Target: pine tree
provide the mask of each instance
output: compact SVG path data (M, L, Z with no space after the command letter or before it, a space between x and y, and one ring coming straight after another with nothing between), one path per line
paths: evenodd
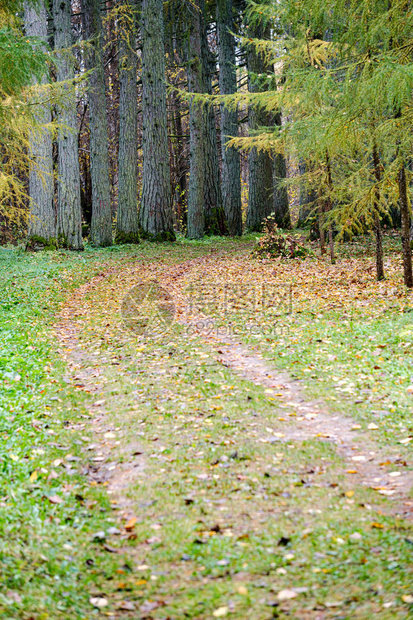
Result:
M79 166L76 103L76 96L75 85L69 81L74 79L74 59L71 49L72 45L71 26L71 0L53 0L54 37L55 47L57 54L57 80L65 83L63 97L58 107L60 127L58 137L58 193L57 216L57 230L59 243L73 250L83 250L83 245L81 225L80 178Z
M85 39L89 39L89 48L86 54L86 67L90 72L88 93L90 137L90 158L92 193L92 216L90 234L90 240L92 245L104 247L112 245L112 217L110 187L108 145L108 130L106 110L105 83L105 78L103 62L103 54L104 38L99 0L82 0Z
M140 224L144 234L155 240L175 240L173 225L172 198L170 176L167 128L166 93L163 12L163 5L162 0L143 0L142 9L142 70L143 160L142 195L140 213Z

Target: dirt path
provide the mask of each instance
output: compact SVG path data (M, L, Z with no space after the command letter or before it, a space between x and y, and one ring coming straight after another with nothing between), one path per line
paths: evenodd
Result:
M358 424L350 417L346 417L337 413L331 414L324 403L311 401L306 398L300 382L292 380L287 373L275 370L265 360L230 337L222 334L216 337L213 333L197 330L195 326L193 331L212 348L219 362L244 378L264 388L269 398L278 401L282 411L287 410L288 424L282 424L282 431L272 439L299 442L314 438L334 443L340 455L345 461L343 476L351 477L352 483L363 484L392 499L394 512L406 518L413 518L413 502L409 501L409 495L413 485L413 471L407 471L396 478L387 476L380 463L388 461L389 457L397 460L397 454L391 455L376 444L370 433L360 434ZM55 328L57 337L66 350L65 358L77 381L83 382L89 392L99 395L99 385L96 381L100 367L105 360L85 350L79 340L79 334L84 325L84 300L92 290L115 272L111 271L99 275L76 291L71 299L62 310ZM174 293L179 316L178 321L185 325L195 325L206 318L190 315L183 296L180 280L188 275L188 270L200 260L195 259L179 266L162 270L160 281ZM116 493L126 490L131 477L136 473L136 467L141 465L141 458L130 467L110 476L113 489ZM104 418L105 405L98 405L99 416L94 418L94 423L100 423ZM141 264L136 269L136 280L141 278Z

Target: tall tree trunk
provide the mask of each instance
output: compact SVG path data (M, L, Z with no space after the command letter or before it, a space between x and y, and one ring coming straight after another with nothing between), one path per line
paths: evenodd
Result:
M299 193L299 214L297 224L297 228L305 228L308 224L311 217L314 211L314 207L313 203L317 200L317 196L315 190L308 190L305 183L302 180L298 189ZM299 177L303 177L307 171L307 166L305 162L301 160L298 167Z
M54 205L54 193L52 143L52 136L50 131L41 126L51 122L51 109L49 104L45 102L34 107L35 120L39 127L30 133L30 151L31 165L29 177L30 211L29 215L28 248L38 245L46 247L56 247L56 219ZM26 35L40 38L47 43L47 14L44 1L42 0L36 4L25 3L24 10L24 19ZM47 83L46 75L41 83Z
M119 45L119 79L120 83L119 114L118 192L118 201L116 241L122 243L139 243L139 234L137 172L138 130L137 79L136 28L136 0L126 0L126 4L129 10L128 21L122 29Z
M253 148L249 154L249 197L247 219L247 228L252 231L261 231L263 220L271 214L273 210L273 162L268 152L260 152ZM262 86L262 81L258 75L268 73L269 68L255 48L251 47L248 53L249 92L261 92L267 88ZM249 106L249 132L252 136L259 127L271 125L273 120L268 112ZM250 27L250 37L255 38L265 38L267 34L261 25Z
M167 128L165 65L163 18L163 0L143 0L142 9L142 68L143 162L142 194L140 214L140 224L145 235L155 240L175 240L173 225L172 198L171 190Z
M238 135L238 110L232 110L221 104L221 137L222 159L222 193L224 210L228 225L228 231L231 236L237 236L242 235L242 216L240 170L240 156L237 150L226 146L229 138ZM219 83L221 95L229 95L237 92L237 82L235 48L235 42L232 32L234 31L233 0L217 0L217 21L219 68Z
M81 211L80 178L78 150L78 139L76 105L76 93L74 84L67 84L65 88L64 99L58 109L61 126L59 130L58 141L58 192L57 223L58 241L71 250L83 250ZM57 81L67 81L73 79L75 75L74 68L74 59L69 51L72 44L71 27L71 0L53 0L53 13L55 33L54 38L56 50L64 50L58 55L57 72Z
M283 229L291 229L291 220L287 187L283 184L287 176L287 170L285 156L279 152L274 155L273 169L274 179L274 192L273 196L274 202L274 206L273 210L275 215L275 222ZM275 122L277 126L281 126L282 119L280 113L276 113Z
M104 40L100 7L100 0L82 0L85 39L90 39L91 49L87 51L86 62L86 68L91 71L89 78L89 86L88 91L90 124L90 157L92 192L92 214L90 236L90 240L93 245L104 247L112 244L112 220L108 144L108 125L106 112L105 79L103 60L103 46Z
M190 172L189 181L187 225L187 236L192 239L198 239L203 237L205 229L204 196L205 190L205 174L204 121L204 111L202 105L192 98L190 102ZM189 37L188 42L189 48L187 62L188 88L191 93L202 93L204 84L201 42L202 12L199 0L188 4L189 18Z
M205 234L220 235L226 234L227 229L223 204L221 185L221 176L218 157L218 147L215 114L214 107L208 105L203 108L204 130L205 168L204 197L205 219ZM197 0L199 3L200 17L201 53L203 68L202 74L204 82L202 92L208 94L212 94L212 74L215 64L212 60L207 38L205 12L205 0Z
M327 182L329 195L328 195L326 203L326 212L328 213L332 208L332 200L331 196L333 189L333 183L332 178L330 158L328 150L326 152L326 162ZM332 224L330 219L328 226L329 247L330 251L330 259L332 264L335 264L334 242L333 229Z
M374 205L375 214L374 217L374 228L376 243L376 276L378 281L384 279L383 246L382 245L382 232L379 213L380 195L380 190L377 188L375 192ZM377 149L377 145L373 142L373 164L374 168L373 171L377 183L379 183L381 179L380 162L379 154Z
M186 228L187 224L187 172L186 149L186 144L184 138L181 110L181 102L175 91L172 92L173 114L173 126L174 136L176 165L177 187L178 196L177 197L177 217L182 226Z
M320 254L323 255L326 253L325 242L324 215L324 210L323 205L321 202L318 207L318 215L317 219L319 235L320 245Z
M407 184L405 167L403 163L399 168L398 176L399 196L401 212L402 228L401 232L402 238L404 282L404 284L409 288L413 288L412 260L412 254L410 236L410 230L411 220L409 204L407 192Z

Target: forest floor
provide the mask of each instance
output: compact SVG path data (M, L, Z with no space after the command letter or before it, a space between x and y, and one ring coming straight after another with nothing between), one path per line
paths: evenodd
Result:
M411 451L413 443L413 300L402 284L398 239L389 235L386 240L386 281L375 283L371 246L366 238L340 247L337 265L316 257L291 261L261 261L250 257L255 237L117 247L74 254L63 252L31 254L0 248L0 278L3 294L0 303L0 412L0 618L6 620L57 620L98 618L163 620L230 618L241 620L406 618L413 616L413 461Z

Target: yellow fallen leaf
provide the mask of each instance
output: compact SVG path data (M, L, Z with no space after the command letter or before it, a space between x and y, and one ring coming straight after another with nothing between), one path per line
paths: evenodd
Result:
M286 590L281 590L277 595L277 599L280 601L284 601L292 599L298 596L298 594L296 591L289 589L284 589Z
M226 616L228 612L228 607L219 607L214 611L212 615L217 618Z
M30 476L30 482L33 483L38 479L38 473L36 470L32 472Z
M350 491L345 492L345 496L349 498L353 497L354 495L354 491L350 490Z
M125 525L125 529L126 531L130 531L133 529L137 522L138 521L136 517L133 517L129 519Z
M412 605L413 603L413 595L409 594L407 595L403 595L401 598L403 602Z
M371 527L377 529L383 529L386 527L382 524L377 522L373 522L372 524L371 522Z

